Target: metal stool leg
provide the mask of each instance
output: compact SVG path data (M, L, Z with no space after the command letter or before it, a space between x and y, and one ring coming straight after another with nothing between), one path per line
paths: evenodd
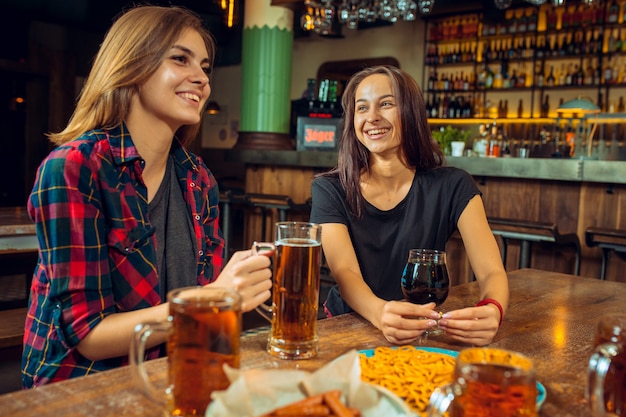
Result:
M530 260L532 245L530 241L523 240L520 242L520 246L519 269L530 267Z
M609 248L603 247L602 250L602 256L601 269L600 278L601 280L605 280L606 274L606 269L608 262L609 254L611 250Z

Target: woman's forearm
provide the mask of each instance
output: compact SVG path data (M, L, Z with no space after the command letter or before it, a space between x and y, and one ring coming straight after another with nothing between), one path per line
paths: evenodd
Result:
M77 346L78 351L85 357L91 360L100 360L123 356L127 356L129 352L130 344L136 326L141 323L152 322L163 322L167 320L168 314L168 304L167 303L156 306L128 312L115 313L107 316L97 325L88 334ZM148 340L148 347L155 346L165 341L165 335L158 334Z

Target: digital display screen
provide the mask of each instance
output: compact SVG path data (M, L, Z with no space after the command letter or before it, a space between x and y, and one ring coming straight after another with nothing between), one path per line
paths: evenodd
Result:
M340 119L336 118L326 119L298 117L297 142L297 150L311 150L315 149L324 150L336 150L339 137L339 129Z

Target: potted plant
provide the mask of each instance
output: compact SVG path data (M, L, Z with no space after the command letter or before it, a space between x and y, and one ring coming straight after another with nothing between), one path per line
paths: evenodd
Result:
M462 156L464 147L466 142L470 136L470 132L466 130L459 130L449 125L445 127L441 127L437 130L432 131L433 138L438 142L444 154L445 155ZM453 148L455 152L452 152Z

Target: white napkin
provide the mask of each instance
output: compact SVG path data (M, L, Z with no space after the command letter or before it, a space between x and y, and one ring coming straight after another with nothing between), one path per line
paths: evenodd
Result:
M225 370L231 384L227 390L214 392L211 396L213 400L206 413L206 417L254 417L307 397L331 390L340 390L342 394L342 401L349 406L359 408L363 417L375 417L379 416L394 417L409 416L413 415L402 400L388 391L361 381L359 354L356 350L351 350L313 373L295 370L259 369L238 370L225 366Z

